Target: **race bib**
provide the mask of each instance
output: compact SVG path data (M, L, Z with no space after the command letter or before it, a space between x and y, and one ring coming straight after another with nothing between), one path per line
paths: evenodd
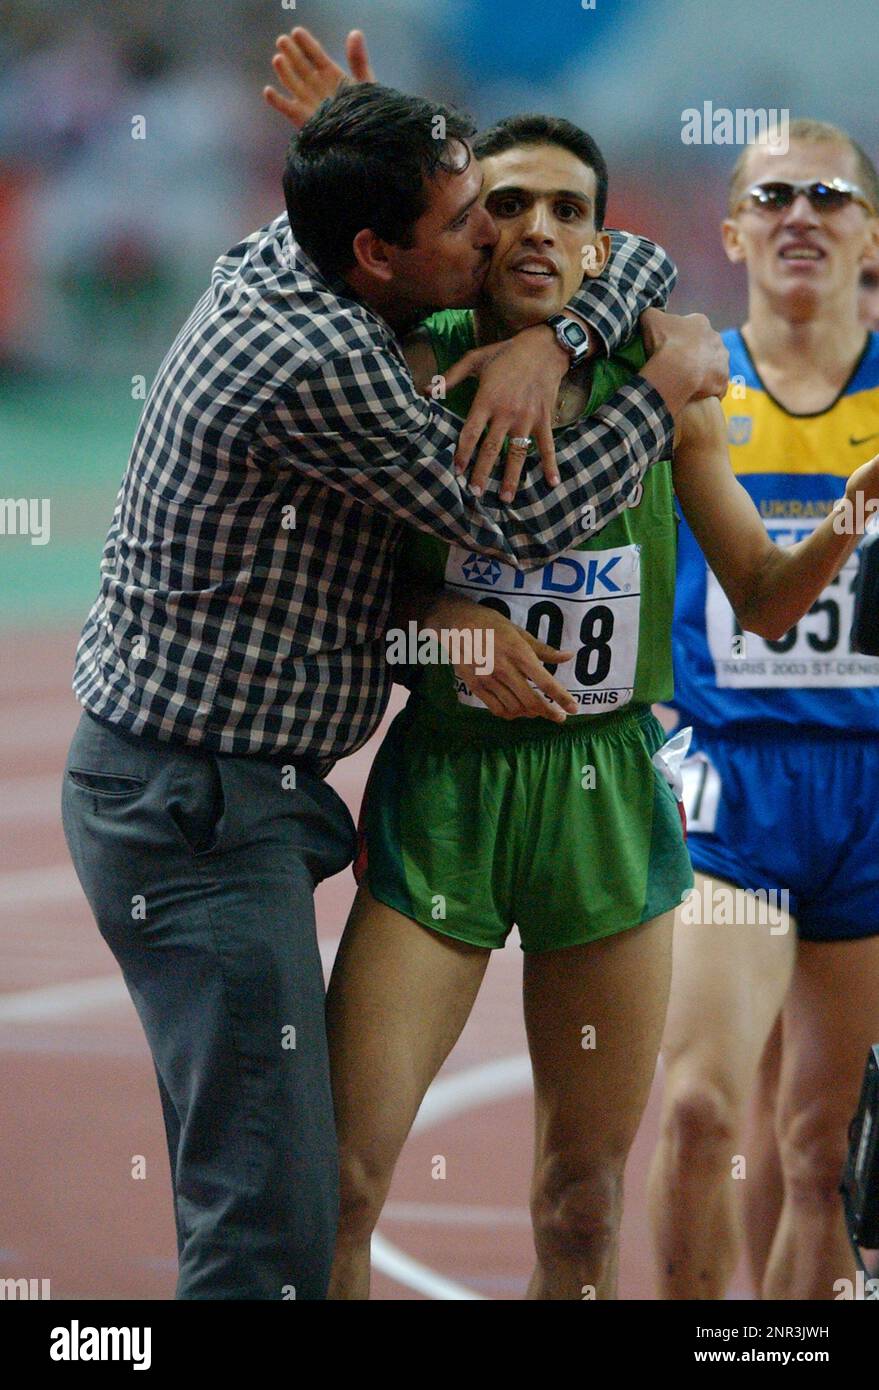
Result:
M717 685L722 688L804 688L865 687L879 685L879 658L863 656L852 649L851 635L859 557L857 550L803 618L778 641L770 641L751 633L743 633L717 579L709 569L707 576L706 621L709 648L715 665ZM766 527L773 541L786 547L806 537L818 521L781 529Z
M498 611L534 636L555 648L576 653L571 661L548 668L579 704L581 713L604 713L627 704L632 698L637 661L640 611L640 545L600 551L568 550L541 569L525 574L506 562L451 545L444 577L447 587ZM456 680L458 698L463 704L485 709L484 703L471 693L463 681Z

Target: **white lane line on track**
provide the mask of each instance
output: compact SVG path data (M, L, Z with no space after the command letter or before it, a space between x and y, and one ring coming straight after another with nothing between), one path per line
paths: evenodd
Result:
M530 1214L523 1208L496 1207L477 1204L424 1203L403 1201L387 1202L382 1212L382 1220L405 1223L450 1226L531 1227Z
M386 1240L377 1230L373 1235L371 1245L372 1264L396 1281L437 1301L486 1301L485 1296L441 1275L433 1269L410 1257Z
M460 1113L480 1105L518 1094L531 1087L531 1068L529 1056L523 1053L514 1056L499 1058L437 1080L428 1092L412 1126L412 1133L418 1133Z
M128 1001L128 993L121 975L104 975L66 983L0 994L0 1023L32 1023L73 1018L80 1014Z
M0 1023L33 1023L51 1021L66 1021L129 1000L128 992L121 974L104 975L45 986L0 993ZM324 966L331 965L338 946L338 938L324 935L318 944Z
M529 1090L531 1083L530 1061L526 1053L485 1063L435 1082L425 1098L411 1131L416 1134L464 1111ZM121 976L105 976L32 990L16 991L0 997L0 1022L31 1022L72 1017L128 998ZM439 1301L484 1300L483 1295L449 1279L405 1254L376 1230L371 1244L374 1266L398 1282ZM71 866L62 865L45 868L11 871L0 874L0 908L29 902L67 901L81 895L81 888ZM327 965L336 952L337 940L324 940L320 941L322 958Z
M420 1132L481 1105L506 1099L529 1090L532 1083L530 1059L526 1053L494 1060L438 1080L429 1090L416 1117L412 1132ZM373 1236L371 1251L374 1266L393 1279L437 1301L486 1301L485 1296L440 1274L422 1263L411 1258L376 1231Z
M82 891L72 865L65 864L35 868L5 871L0 874L0 909L38 903L69 901L82 897Z

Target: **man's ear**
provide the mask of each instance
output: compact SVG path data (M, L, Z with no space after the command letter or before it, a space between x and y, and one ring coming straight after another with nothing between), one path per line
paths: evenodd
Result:
M582 255L584 278L597 278L603 271L610 257L611 251L611 238L608 232L600 232L595 235L594 241L586 243L583 248Z
M729 260L734 264L742 263L745 259L745 251L742 243L739 226L736 220L732 218L725 218L721 225L721 236L724 249Z
M387 252L387 244L370 229L362 229L355 237L352 244L358 267L374 278L387 282L392 278L392 271Z

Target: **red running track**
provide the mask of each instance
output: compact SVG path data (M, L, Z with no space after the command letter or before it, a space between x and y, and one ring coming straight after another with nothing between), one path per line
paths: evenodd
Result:
M76 633L4 635L0 678L0 928L4 945L0 967L0 1050L4 1080L0 1109L5 1200L0 1231L0 1277L49 1278L53 1299L171 1299L175 1280L175 1245L163 1127L149 1053L112 957L100 939L68 860L59 814L61 770L79 709L68 687ZM520 1299L533 1263L527 1204L532 1145L530 1088L520 1004L521 952L513 942L493 956L473 1015L425 1105L399 1165L377 1242L374 1296L381 1299L458 1298ZM633 1300L654 1296L646 1214L645 1176L656 1133L658 1094L655 1085L628 1167L621 1258L621 1297ZM355 889L350 869L322 886L318 893L319 937L328 969ZM375 742L337 766L330 778L356 815ZM749 1285L740 1272L731 1296L750 1297ZM446 1178L433 1178L435 1155L445 1157ZM145 1159L145 1178L132 1178L132 1159Z

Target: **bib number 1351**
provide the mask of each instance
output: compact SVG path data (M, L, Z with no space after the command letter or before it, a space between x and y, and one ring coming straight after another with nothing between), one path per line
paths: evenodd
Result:
M706 623L709 646L714 661L718 687L731 688L823 688L876 686L879 682L879 659L854 653L850 641L859 557L856 551L803 618L775 642L742 632L728 601L713 573L709 570L706 594Z

